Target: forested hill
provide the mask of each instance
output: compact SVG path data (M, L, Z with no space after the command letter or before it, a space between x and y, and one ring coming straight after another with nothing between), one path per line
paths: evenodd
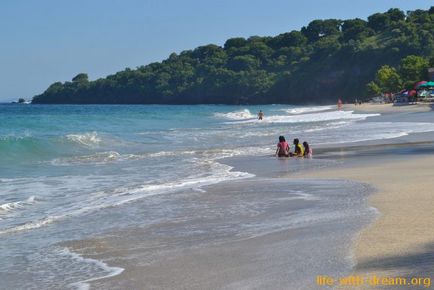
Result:
M220 104L305 103L325 103L333 101L338 97L348 100L386 90L399 89L399 86L407 86L423 77L427 66L432 65L434 53L434 7L428 10L419 10L404 12L398 9L391 9L384 13L377 13L369 16L367 20L357 19L346 20L332 19L313 21L299 31L292 31L272 37L253 36L249 38L233 38L226 41L223 47L211 44L184 51L179 54L172 53L166 60L131 69L127 69L94 81L89 81L86 73L80 73L69 82L55 82L43 93L33 98L33 103L122 104ZM376 72L384 65L387 70L383 76Z

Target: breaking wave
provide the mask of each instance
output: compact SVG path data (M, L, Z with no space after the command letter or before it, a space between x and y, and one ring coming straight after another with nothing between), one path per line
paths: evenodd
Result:
M101 139L98 135L97 132L89 132L91 133L75 134L70 134L66 135L66 138L71 141L85 146L95 146L101 143Z
M25 206L33 204L36 200L35 196L31 196L25 200L21 201L12 202L6 203L0 205L0 215L2 215L15 210L18 209L25 207Z
M275 115L267 116L262 120L253 119L251 120L243 120L237 121L227 122L227 124L231 124L238 123L236 124L251 123L307 123L322 122L326 121L339 120L363 120L369 117L378 116L381 114L354 114L353 111L329 111L331 112L310 113L306 114L288 115Z
M302 114L316 112L331 110L335 108L335 106L317 106L313 107L300 107L289 109L287 109L283 110L290 114Z
M253 119L257 117L251 113L248 109L243 109L243 110L225 113L215 113L214 116L218 118L222 118L232 120L238 120Z

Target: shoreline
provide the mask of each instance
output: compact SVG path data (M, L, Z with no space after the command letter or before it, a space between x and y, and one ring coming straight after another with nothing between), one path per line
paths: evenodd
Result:
M427 288L434 277L431 270L434 266L434 233L431 229L434 216L432 209L434 202L434 181L432 177L434 173L433 136L429 133L416 133L409 136L392 139L390 143L384 144L369 144L365 151L375 150L375 148L388 147L385 151L392 155L381 159L381 153L363 155L367 160L357 162L355 156L363 152L359 144L345 147L346 150L356 149L350 158L355 158L346 164L332 168L319 168L295 173L287 178L299 179L301 174L305 178L350 180L369 184L376 189L373 194L368 197L368 204L379 211L379 215L376 220L359 232L354 240L353 249L356 264L351 276L364 278L362 284L340 285L337 289L377 289L382 286L369 284L368 279L373 277L400 278L405 277L408 284L399 286L410 289L417 287ZM433 104L419 104L404 106L393 106L393 104L364 104L362 105L344 105L344 110L353 110L357 113L379 113L383 114L400 113L424 113L433 111ZM413 278L422 279L417 285L408 285ZM399 147L407 148L410 152L399 152ZM417 146L424 146L430 148L427 152ZM414 137L419 140L413 142L409 141ZM393 146L397 151L391 153Z
M389 113L410 112L428 112L434 109L434 103L423 103L409 104L395 105L392 103L384 104L368 103L364 103L360 105L348 104L343 104L343 110L352 110L358 113Z
M433 247L434 239L434 233L431 229L434 216L432 209L434 202L432 195L434 169L432 165L434 161L434 156L428 155L421 157L408 156L407 160L394 161L378 164L371 163L351 168L343 168L311 171L303 173L305 177L311 178L328 179L332 178L353 180L360 182L366 182L374 186L377 190L373 195L369 196L368 203L379 211L380 215L378 219L359 233L354 245L356 264L355 270L352 275L366 277L371 277L375 275L379 277L403 277L416 278L431 277L434 264L432 257L434 253ZM371 289L367 285L363 285L360 289ZM359 289L352 286L343 289ZM296 179L298 175L291 177Z
M184 217L146 227L128 228L90 239L69 242L61 244L82 256L101 261L112 267L120 267L126 270L120 275L107 278L96 278L91 281L92 289L145 289L209 289L266 289L273 285L273 289L288 289L288 285L292 285L293 289L312 289L315 274L326 271L331 275L341 275L349 273L354 265L351 248L354 235L373 220L375 213L367 204L366 197L373 192L369 185L345 180L291 180L284 178L268 178L261 177L229 182L224 182L216 186L207 186L205 191L189 198L189 203L202 210L192 213L199 218ZM335 188L346 188L338 193Z
M358 231L352 247L356 263L353 274L366 276L373 275L391 277L401 275L421 277L430 273L428 270L434 263L423 262L425 268L416 268L415 263L424 259L424 255L430 256L430 242L434 241L434 234L430 233L430 221L434 219L429 213L434 202L430 198L429 189L424 193L422 188L432 188L434 184L428 178L434 174L434 169L429 165L434 159L432 152L432 136L428 133L418 133L419 136L415 142L411 142L415 134L411 134L409 138L403 137L391 139L391 141L380 140L367 145L363 141L353 145L343 144L336 146L318 148L319 161L336 160L332 153L340 146L352 154L342 154L343 164L330 165L329 163L312 168L303 168L298 172L280 172L278 179L299 180L307 179L348 180L371 185L378 190L368 197L368 204L379 211L380 215L374 222ZM87 253L105 261L111 259L110 266L126 266L113 255L113 251L119 253L126 250L120 240L108 243L103 239L95 239L72 242L73 247L95 249L98 253ZM142 285L139 281L145 281L141 267L132 267L133 271L127 267L122 275L96 281L91 284L98 289L107 286ZM216 259L223 265L229 265L231 260L219 259L219 250L207 255L209 260ZM404 113L427 113L431 109L425 106L406 109ZM255 162L255 168L263 166L263 158L250 158L247 168ZM162 268L148 272L161 278L166 274L171 274ZM193 267L185 274L192 275L203 272L200 267ZM234 256L242 252L243 246L235 245L231 249ZM124 235L140 235L140 229L128 229ZM194 263L194 258L175 262L178 266ZM377 113L377 105L367 105L367 112ZM420 206L423 210L423 214L416 218L419 213L413 206ZM214 286L224 287L224 282L217 279ZM272 243L275 238L265 238L263 243ZM389 113L387 104L380 113ZM400 150L410 147L414 150L409 152ZM416 200L412 194L414 191L421 200ZM169 284L169 289L173 289L177 283ZM266 167L264 171L270 171L272 176L276 174ZM402 177L403 173L408 171L407 179ZM219 184L216 188L224 188L225 184ZM234 171L245 171L235 166ZM424 168L424 174L420 174L419 168ZM399 199L393 194L400 192ZM420 148L428 148L427 153ZM273 160L267 158L271 165ZM347 289L358 289L352 286ZM361 160L360 155L367 158ZM191 288L198 285L190 284ZM404 207L404 213L399 215ZM315 277L311 278L313 285ZM361 289L367 289L365 284ZM141 252L140 248L134 250ZM85 252L81 254L87 257ZM425 249L426 253L420 250Z

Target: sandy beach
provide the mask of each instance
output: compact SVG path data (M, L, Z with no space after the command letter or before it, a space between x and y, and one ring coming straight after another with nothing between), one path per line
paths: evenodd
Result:
M352 236L372 221L373 216L371 210L365 206L369 188L363 184L336 180L319 181L260 178L254 180L234 182L206 188L206 193L200 193L188 198L182 206L186 210L171 222L158 223L151 227L131 228L97 239L70 242L63 245L75 252L79 252L90 258L104 261L110 265L117 265L125 269L120 275L91 282L92 289L268 289L273 285L273 289L311 289L316 275L326 270L329 275L339 275L353 266L350 258L345 253L350 253ZM306 196L301 192L302 188L318 193ZM320 194L324 200L317 204ZM304 212L313 205L313 209ZM337 193L336 188L343 189ZM193 203L195 210L190 209Z
M427 278L433 279L434 255L434 234L432 227L434 216L432 209L434 205L434 179L434 157L431 153L420 156L410 154L406 156L395 156L398 161L389 158L380 162L370 156L367 163L336 169L317 170L302 174L305 178L346 179L369 183L375 187L376 191L368 200L370 205L379 211L379 217L373 224L362 230L355 241L354 248L356 260L356 267L352 276L368 279L375 276L388 278L405 277L407 285L399 285L403 289L418 289L427 288L431 285ZM426 104L403 106L394 106L390 104L365 104L357 106L345 105L343 109L353 109L359 112L397 113L406 112L428 112L432 110L432 105ZM338 287L344 289L378 289L382 285L371 285L366 279L363 285L352 285ZM410 285L412 279L421 279L414 285ZM392 289L397 286L383 286L383 288ZM408 143L408 147L414 146Z
M434 198L434 181L432 177L434 173L434 156L427 156L414 158L410 156L407 160L396 162L391 161L386 163L365 165L354 168L349 168L334 170L326 170L308 174L312 178L331 178L348 179L366 182L375 186L378 191L369 198L369 203L380 212L380 216L373 224L362 231L356 241L355 246L355 251L357 262L353 275L360 275L366 277L378 276L389 277L414 277L419 278L432 277L432 269L434 265L433 254L434 233L432 230ZM369 285L363 285L360 289L368 289Z
M408 104L399 105L395 105L391 103L387 104L364 103L360 105L348 104L344 104L343 107L344 110L353 110L357 112L361 112L366 113L366 112L373 113L388 113L411 112L427 112L432 110L433 104L429 103Z

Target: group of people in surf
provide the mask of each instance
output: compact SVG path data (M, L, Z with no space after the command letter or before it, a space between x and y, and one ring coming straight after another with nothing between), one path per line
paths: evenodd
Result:
M290 151L290 147L286 141L284 136L279 136L279 142L277 145L277 147L275 155L279 157L300 157L311 158L313 153L311 148L307 142L305 141L304 141L301 146L298 138L297 138L293 140L294 150L293 152Z
M298 137L293 140L294 150L293 152L290 151L290 147L286 141L284 136L279 136L279 142L277 145L277 147L275 155L279 157L297 157L312 158L313 151L312 150L309 144L305 141L302 144L303 146L300 145ZM261 109L258 114L258 120L263 120L264 116L264 114ZM339 105L339 101L338 104L339 109L341 108L342 104L341 100L339 99L340 103L340 107Z

